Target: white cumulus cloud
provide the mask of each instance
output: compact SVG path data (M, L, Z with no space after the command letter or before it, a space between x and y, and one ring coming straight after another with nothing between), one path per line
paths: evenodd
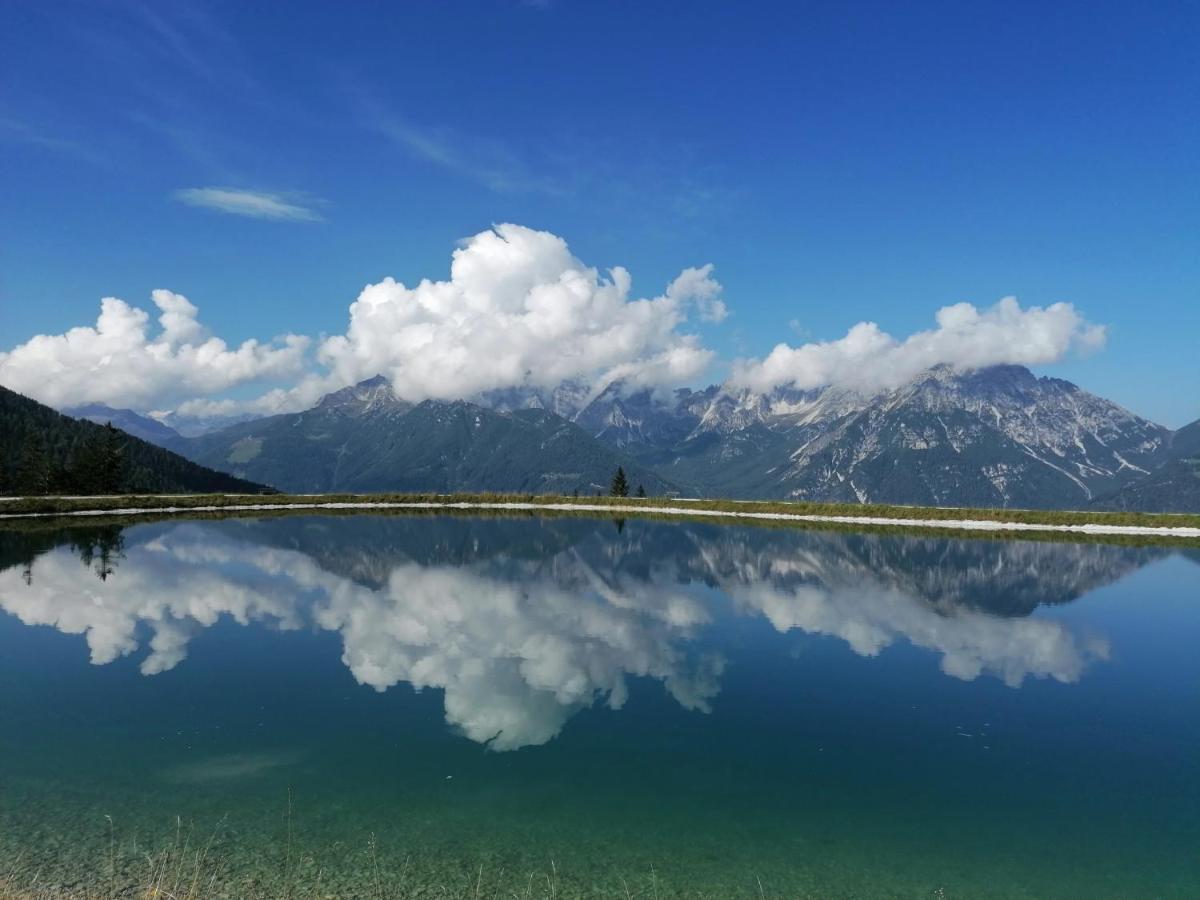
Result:
M184 297L164 290L152 293L162 330L151 336L148 314L116 298L105 298L96 326L74 328L62 335L38 336L0 356L0 383L55 406L99 402L142 409L174 407L190 415L211 416L247 412L264 414L305 409L325 393L383 373L405 400L458 399L496 388L551 388L575 378L598 389L619 378L632 387L674 386L698 377L715 357L686 326L692 318L715 323L727 314L711 265L686 269L655 298L635 298L629 271L616 266L604 274L575 258L562 237L507 223L465 239L453 253L449 280L423 280L411 288L389 277L365 288L350 306L346 333L324 339L310 355L310 339L290 334L271 344L248 341L234 350L199 325L197 308ZM235 400L221 394L239 384L262 379L285 383L252 400Z
M146 408L169 405L188 398L218 393L248 382L294 376L301 372L310 340L290 333L270 344L249 340L234 348L209 333L198 320L198 309L183 296L166 290L154 290L151 297L159 312L157 334L151 334L150 314L115 297L103 298L96 325L76 327L61 335L39 335L7 352L0 352L0 384L56 407L99 401L120 407Z
M321 221L321 216L311 209L282 194L217 187L202 187L177 190L173 195L176 200L188 205L215 210L224 213L253 218L282 221Z
M634 294L631 273L619 265L604 271L581 262L558 235L513 224L501 224L463 240L452 254L449 278L407 285L389 277L365 287L350 305L345 332L317 340L290 334L269 342L249 340L234 348L202 327L196 307L183 296L162 289L152 292L160 326L155 330L148 313L114 297L104 298L97 323L55 335L40 335L0 355L0 383L57 407L96 402L144 410L170 408L197 417L279 413L307 409L324 394L378 375L388 377L399 397L412 401L470 398L496 389L525 388L550 392L566 382L597 393L617 380L630 389L675 387L694 383L712 369L716 354L702 343L697 325L722 322L729 314L711 264L685 269L654 297ZM866 392L897 387L934 365L947 364L961 371L999 364L1042 365L1104 345L1105 327L1092 324L1070 303L1024 307L1010 296L985 309L964 302L938 310L935 327L900 339L871 322L859 322L840 339L795 346L780 342L766 357L735 360L726 387L764 392L787 385L805 389L836 385ZM250 399L229 390L250 382L269 382L270 390Z
M999 364L1039 365L1056 362L1072 351L1086 353L1104 346L1105 327L1088 323L1071 303L1056 303L1047 307L1022 308L1015 298L1007 297L985 310L965 302L941 308L936 315L936 328L918 332L900 341L883 331L874 322L859 322L837 341L805 343L797 348L780 342L766 358L737 361L729 384L763 393L784 385L805 389L836 385L867 391L896 388L923 371L942 363L964 371Z
M714 358L695 335L681 331L693 312L705 320L720 320L726 313L710 266L686 270L657 298L636 298L631 295L632 278L626 268L614 267L605 275L574 257L563 239L551 233L505 223L467 239L453 254L449 281L424 280L411 288L390 278L364 288L351 307L347 333L325 340L317 354L338 387L382 373L389 377L398 395L410 400L463 398L488 389L523 386L552 388L569 379L582 379L602 386L618 377L641 387L681 382L698 376Z

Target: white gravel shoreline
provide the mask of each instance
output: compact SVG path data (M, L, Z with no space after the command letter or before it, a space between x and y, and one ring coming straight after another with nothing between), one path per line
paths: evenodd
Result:
M922 528L937 528L970 531L1018 531L1072 533L1090 535L1125 535L1200 538L1200 527L1141 526L1093 523L1079 524L1024 523L961 519L918 519L869 516L850 516L746 511L714 510L693 507L669 506L509 502L360 502L305 503L137 508L18 514L0 514L0 519L48 517L159 514L198 512L343 509L429 509L538 511L577 511L636 514L647 513L700 517Z

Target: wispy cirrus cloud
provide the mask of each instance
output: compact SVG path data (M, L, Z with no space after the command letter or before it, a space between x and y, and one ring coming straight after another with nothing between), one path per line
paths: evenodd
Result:
M303 205L294 196L268 192L244 190L221 187L203 187L178 190L172 195L174 199L188 205L246 217L278 221L292 221L309 222L322 221L322 217L309 206ZM307 200L310 204L315 201Z
M476 182L499 194L526 193L561 195L569 192L569 185L555 175L546 174L544 166L534 166L501 141L476 138L467 139L444 128L432 128L419 126L364 95L358 98L364 124L394 145L414 157Z
M7 142L24 144L70 156L93 163L103 162L101 155L84 143L48 133L23 120L0 115L0 142Z
M375 84L344 68L338 70L342 104L354 111L358 126L409 158L503 196L531 195L586 208L593 217L600 206L629 218L629 210L636 209L639 220L649 220L651 229L676 231L690 223L709 220L738 196L738 189L731 187L729 177L681 142L626 135L616 136L601 129L565 130L547 121L546 127L505 134L467 130L409 109L384 85ZM459 123L471 118L460 114Z

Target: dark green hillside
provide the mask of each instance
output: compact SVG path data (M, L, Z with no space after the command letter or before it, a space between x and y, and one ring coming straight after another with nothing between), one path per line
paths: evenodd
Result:
M1094 504L1096 508L1108 510L1148 510L1179 513L1200 512L1200 456L1171 460L1153 471L1147 476L1115 493L1100 499Z
M1170 459L1144 477L1097 501L1097 508L1113 510L1133 509L1183 513L1200 511L1200 420L1174 432L1169 445Z
M1200 457L1200 419L1174 432L1169 449L1173 457L1180 458L1191 458Z
M358 490L503 490L557 493L608 491L609 481L618 466L626 466L631 481L657 494L665 493L670 486L649 470L589 436L577 426L552 413L534 408L503 414L465 402L444 403L428 401L415 407L404 419L402 427L385 436L383 453L370 454L370 446L354 441L348 445L351 450L343 464L343 477Z
M432 492L497 491L561 494L607 492L617 466L625 467L631 487L662 495L672 488L670 484L617 449L605 445L574 424L546 410L534 409L500 412L467 402L426 401L415 406L395 397L385 380L376 378L328 396L311 410L248 422L186 440L180 446L181 452L200 463L296 493L410 491Z
M0 492L8 494L84 493L184 493L261 492L263 486L197 465L176 454L112 428L69 417L6 388L0 387Z

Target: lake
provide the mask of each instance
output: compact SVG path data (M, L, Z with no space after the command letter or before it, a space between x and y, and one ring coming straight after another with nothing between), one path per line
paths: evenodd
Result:
M978 539L592 518L289 515L276 518L161 521L0 531L0 883L33 894L298 897L1200 897L1200 551L1166 547Z

